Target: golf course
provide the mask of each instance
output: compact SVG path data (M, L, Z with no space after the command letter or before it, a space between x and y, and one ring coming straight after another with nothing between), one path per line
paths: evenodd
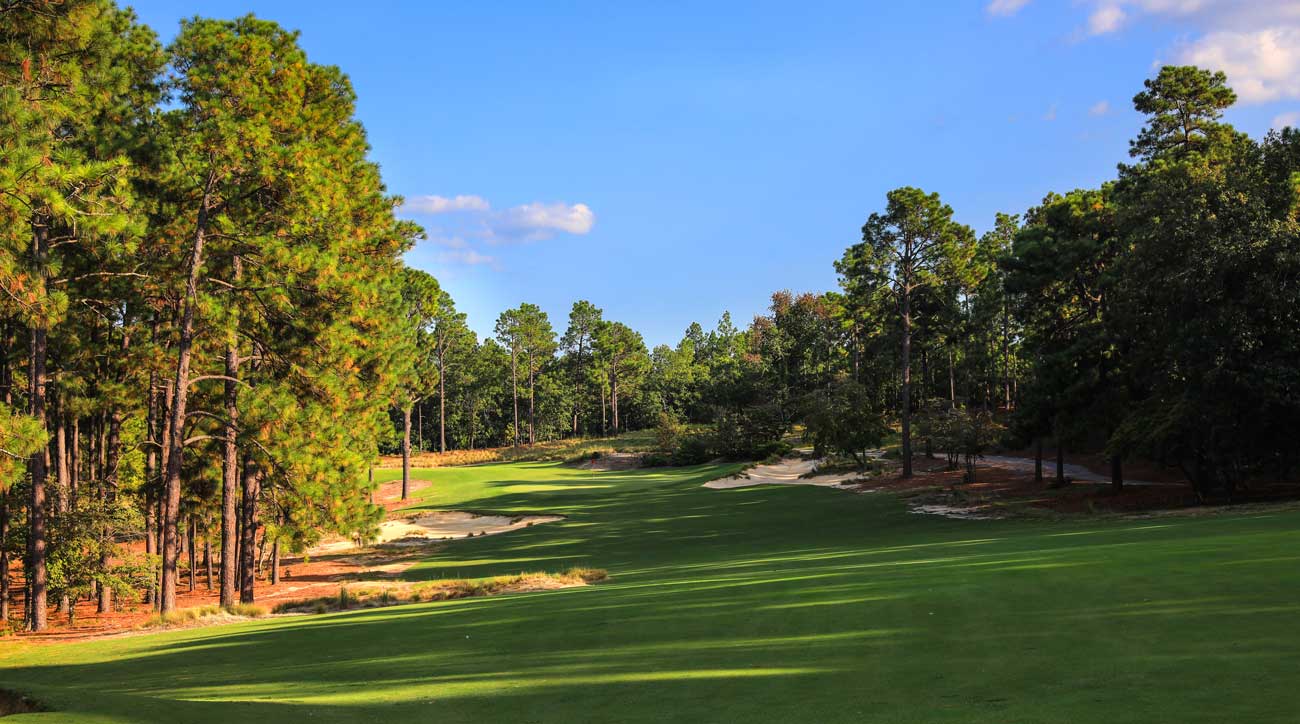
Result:
M736 472L738 465L594 472L552 463L518 463L414 471L433 485L418 491L413 507L564 515L565 520L493 536L455 541L403 574L411 579L472 578L591 565L608 570L611 578L594 586L326 614L277 617L246 623L62 644L10 644L0 649L0 681L53 710L13 717L15 722L524 722L641 721L752 722L1211 722L1285 720L1300 704L1293 673L1300 668L1298 511L1062 521L958 520L910 513L895 496L801 486L762 486L715 490L701 484Z
M449 3L205 0L0 0L0 724L1291 724L1300 715L1300 0L977 0L970 2Z

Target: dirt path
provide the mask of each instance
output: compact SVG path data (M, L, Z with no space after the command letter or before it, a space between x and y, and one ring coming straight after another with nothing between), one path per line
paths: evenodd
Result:
M987 455L977 460L977 466L988 466L1032 473L1035 467L1035 459L1012 456ZM1066 477L1079 482L1111 483L1110 474L1099 474L1082 465L1067 463L1062 466ZM1125 478L1124 484L1139 486L1185 486L1181 483L1144 481ZM1045 459L1043 463L1043 472L1045 477L1053 477L1055 473L1055 462Z

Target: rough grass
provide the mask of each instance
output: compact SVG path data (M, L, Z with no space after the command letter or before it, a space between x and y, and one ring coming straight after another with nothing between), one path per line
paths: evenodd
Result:
M910 514L894 496L795 486L708 490L699 485L739 466L592 472L553 464L521 463L419 472L435 483L417 494L424 507L565 514L564 522L449 543L402 576L413 584L582 566L606 568L612 580L597 586L439 601L53 645L0 643L0 681L59 710L31 719L41 724L75 722L427 722L877 722L912 724L1087 724L1291 722L1300 708L1300 601L1300 512L1253 509L1207 517L1049 521L961 521Z
M228 621L263 617L268 614L268 609L263 605L238 603L223 609L220 605L213 604L176 610L166 614L156 614L141 624L141 628L169 628Z
M341 587L337 595L281 603L274 608L275 613L322 613L397 605L403 603L416 603L525 592L553 590L561 588L593 584L608 579L607 570L575 567L561 573L534 572L475 579L439 580L426 583L400 586L366 587L357 588Z

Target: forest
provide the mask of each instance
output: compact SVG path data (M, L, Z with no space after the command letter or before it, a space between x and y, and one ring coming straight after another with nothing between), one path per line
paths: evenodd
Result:
M1113 179L1097 188L1045 190L1040 204L969 225L933 191L904 187L864 201L865 224L835 265L838 290L772 293L769 311L739 325L729 317L690 326L677 344L648 347L640 333L583 299L560 321L527 301L499 314L492 337L479 338L435 277L403 261L425 232L401 215L402 199L387 191L355 113L357 99L343 70L310 61L296 33L256 17L186 20L171 44L109 0L16 1L0 7L0 150L0 620L37 632L88 599L102 612L139 599L167 614L204 566L225 607L256 601L259 560L309 548L327 535L366 536L384 517L372 498L380 456L401 455L408 478L412 454L522 446L650 429L661 431L660 466L762 460L788 451L790 435L855 466L895 434L904 479L918 457L944 453L974 480L979 456L997 449L1034 449L1043 485L1066 485L1062 455L1070 449L1106 454L1117 491L1129 460L1173 468L1207 504L1239 499L1259 480L1295 480L1300 432L1300 131L1288 127L1254 139L1222 121L1237 99L1225 74L1190 66L1163 66L1135 92L1133 107L1145 118ZM1044 447L1056 453L1056 475L1042 475Z

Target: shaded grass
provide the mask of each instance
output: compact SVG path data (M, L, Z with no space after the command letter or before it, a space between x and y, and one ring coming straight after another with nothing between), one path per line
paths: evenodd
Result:
M607 568L613 579L598 586L404 605L62 645L0 644L0 681L59 709L31 721L598 722L1141 722L1293 721L1300 700L1293 673L1300 669L1300 512L1134 521L960 521L911 515L894 497L790 486L707 490L700 483L738 470L738 465L593 473L551 464L519 463L419 472L435 484L419 492L419 507L563 513L565 521L447 544L403 576L414 584L450 578L471 579L580 566Z

